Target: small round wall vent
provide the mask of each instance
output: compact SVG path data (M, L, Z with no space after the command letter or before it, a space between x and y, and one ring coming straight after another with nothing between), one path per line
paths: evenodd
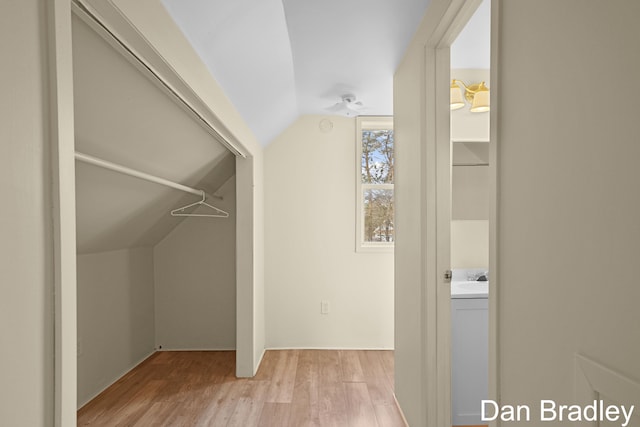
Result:
M329 133L332 131L333 127L333 123L331 120L324 118L326 119L322 119L319 123L319 128L322 133Z

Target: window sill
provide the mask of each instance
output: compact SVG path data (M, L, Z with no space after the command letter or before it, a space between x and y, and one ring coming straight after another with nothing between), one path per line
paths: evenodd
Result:
M394 244L389 245L383 244L378 245L374 244L359 244L356 248L356 253L394 253Z

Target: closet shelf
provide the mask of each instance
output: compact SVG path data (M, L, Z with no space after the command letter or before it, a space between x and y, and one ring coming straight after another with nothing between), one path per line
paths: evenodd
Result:
M451 142L454 143L488 143L491 142L487 139L488 140L478 139L452 139Z

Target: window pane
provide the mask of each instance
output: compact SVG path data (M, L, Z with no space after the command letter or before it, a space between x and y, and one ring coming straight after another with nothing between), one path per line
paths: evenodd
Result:
M393 189L364 189L363 194L364 218L364 229L363 242L394 242L394 226L393 221L394 217L393 200Z
M394 143L393 130L362 130L362 150L361 167L362 183L393 183L394 175Z

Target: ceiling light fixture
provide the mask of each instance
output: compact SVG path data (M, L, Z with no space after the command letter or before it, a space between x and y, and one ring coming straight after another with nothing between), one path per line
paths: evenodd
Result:
M471 104L470 111L473 112L486 112L490 111L490 95L489 88L482 82L477 84L467 85L462 80L453 79L450 88L450 107L452 111L464 107L465 103L464 98Z

